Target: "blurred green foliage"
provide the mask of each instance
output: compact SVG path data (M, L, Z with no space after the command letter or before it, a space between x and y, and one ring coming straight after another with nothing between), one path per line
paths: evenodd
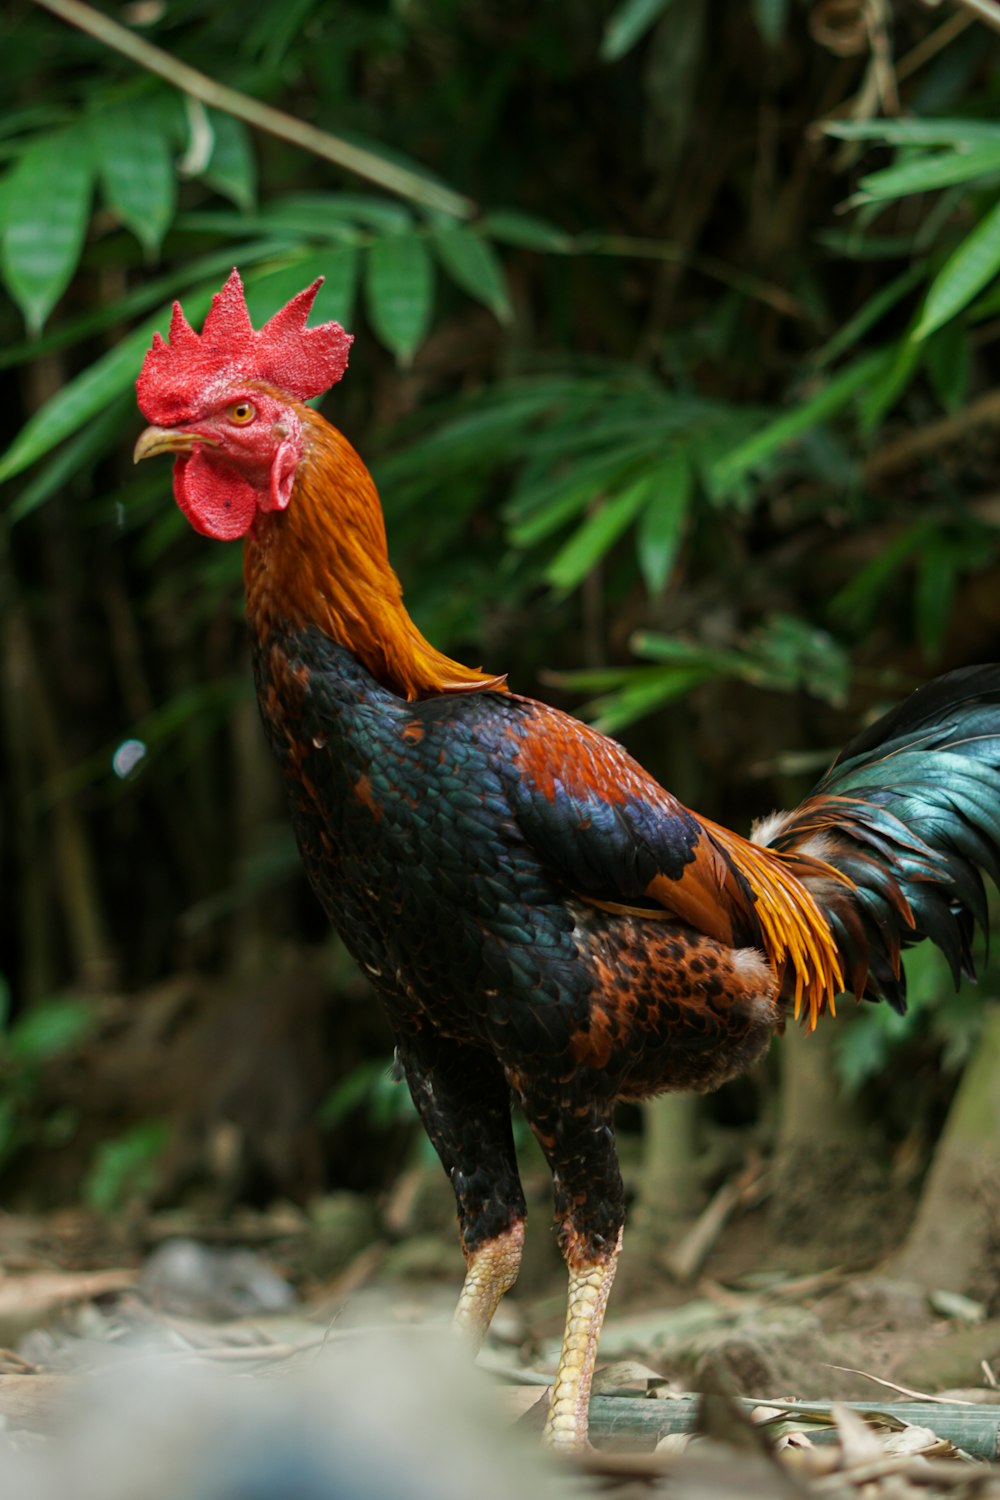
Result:
M170 1132L166 1121L148 1120L141 1122L122 1133L100 1143L96 1149L92 1164L83 1184L83 1201L100 1213L110 1214L128 1207L132 1201L147 1203L157 1185L160 1160L169 1142Z
M193 537L173 503L165 470L131 470L134 377L175 296L195 323L234 263L258 323L318 274L327 277L315 310L356 332L350 376L323 405L371 462L385 499L392 551L420 625L444 646L510 674L515 687L556 693L629 741L682 797L736 823L796 794L864 714L936 669L997 655L996 343L1000 325L1000 80L993 34L899 0L885 7L886 31L834 49L798 0L513 4L419 0L224 8L161 0L123 12L140 37L243 96L250 120L263 101L364 152L364 177L180 90L25 0L14 0L0 64L0 368L9 428L3 455L0 864L11 899L0 916L20 1011L68 983L140 985L186 964L238 970L268 930L314 940L324 930L304 891L254 717L240 625L240 553ZM92 1199L110 1203L159 1151L153 1126L94 1170ZM844 1076L861 1081L863 1043L845 1040ZM880 1008L863 1021L886 1040L897 1023Z
M58 1147L71 1137L78 1123L75 1112L67 1107L39 1105L40 1080L44 1069L55 1061L73 1056L91 1039L96 1028L95 1010L89 1001L77 997L54 998L14 1019L11 1015L11 997L5 980L0 976L0 1170L7 1165L21 1149L29 1146Z

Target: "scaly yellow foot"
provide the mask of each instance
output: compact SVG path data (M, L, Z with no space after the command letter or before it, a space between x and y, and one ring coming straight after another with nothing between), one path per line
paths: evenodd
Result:
M587 1447L589 1401L600 1333L622 1243L620 1230L614 1249L599 1259L570 1261L567 1315L559 1362L544 1432L545 1442L551 1447L567 1451L580 1451Z
M475 1350L479 1349L502 1297L514 1283L518 1274L524 1242L524 1222L518 1220L506 1231L468 1253L466 1276L453 1319L455 1328L471 1341Z

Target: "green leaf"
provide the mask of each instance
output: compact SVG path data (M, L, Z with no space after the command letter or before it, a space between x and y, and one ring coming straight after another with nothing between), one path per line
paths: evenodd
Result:
M300 291L322 275L325 279L317 294L310 317L311 325L333 320L344 326L349 324L354 309L360 265L360 252L355 246L340 246L297 258L278 269L262 273L247 286L247 303L254 325L258 327Z
M712 485L722 492L732 490L747 472L757 467L777 453L784 445L810 428L834 415L846 405L856 393L877 376L887 365L887 351L879 351L860 358L837 375L817 394L769 424L718 460L712 474Z
M374 332L404 366L408 366L428 330L432 312L434 277L433 264L425 240L414 235L395 235L375 241L368 254L364 289L368 316Z
M106 202L121 221L138 239L148 252L156 252L173 217L176 198L176 182L171 153L158 100L137 99L92 116L92 125L98 169Z
M593 700L585 705L581 712L594 726L604 733L613 733L675 700L716 675L709 669L697 666L646 669L642 677L630 682L619 691Z
M512 313L503 267L492 245L479 234L462 224L435 232L432 242L439 259L452 280L463 290L490 309L501 323L511 321Z
M218 277L221 284L236 261L243 270L264 260L273 261L278 253L287 253L287 246L272 240L231 244L223 251L185 261L167 274L155 277L146 277L114 302L95 306L91 311L60 321L58 329L35 341L25 341L0 349L0 368L30 360L42 353L65 347L120 324L157 306L168 296L179 296L192 286L198 287L211 277Z
M601 504L555 555L545 572L546 580L555 588L567 591L576 587L594 568L637 515L648 495L648 477L643 476Z
M73 276L80 257L89 220L93 175L91 144L88 130L83 126L59 132L32 144L23 154L5 183L4 216L6 223L0 260L4 282L24 315L30 331L37 334Z
M662 592L669 577L683 532L693 488L693 476L687 456L682 450L676 450L647 477L647 499L637 527L636 540L639 563L649 593L655 597Z
M294 225L302 232L321 232L331 226L347 223L360 225L384 235L404 232L412 227L413 217L409 209L403 204L369 194L351 193L301 193L271 200L261 211L267 219L274 218Z
M597 495L619 489L639 464L649 461L657 445L657 434L647 429L640 439L592 454L587 452L575 462L547 464L529 474L521 483L505 510L506 517L511 524L511 540L518 546L530 546L548 536Z
M771 47L777 46L782 40L787 29L789 6L789 0L752 0L752 9L756 26L766 44Z
M994 143L986 144L969 151L926 154L867 175L861 179L858 198L887 199L925 192L987 176L1000 173L1000 138Z
M542 252L567 253L573 249L573 238L563 230L538 217L515 210L493 210L485 215L480 222L480 226L492 239L518 247Z
M871 434L910 384L923 360L924 346L915 342L910 332L884 353L887 357L884 368L878 371L859 400L861 428L865 434Z
M168 304L61 389L29 419L0 460L0 483L23 471L88 422L99 416L109 404L133 385L155 330L166 336L172 310ZM214 283L189 291L185 298L185 312L192 325L199 326L219 285ZM247 281L249 298L258 278L255 272ZM23 514L23 496L17 513ZM259 256L259 248L254 246L254 254ZM324 259L328 266L332 256Z
M214 145L207 167L201 175L205 182L245 212L252 210L256 201L256 165L249 132L243 122L218 110L210 109L208 113L214 136Z
M650 630L639 630L633 634L631 645L636 654L653 661L688 667L697 667L715 676L742 676L747 666L747 657L741 652L708 647L699 642Z
M957 578L956 557L953 549L946 546L929 546L921 551L918 559L914 603L917 633L923 652L929 661L938 660L950 620Z
M138 1123L120 1136L103 1142L96 1148L91 1165L83 1184L83 1198L89 1206L101 1213L112 1213L126 1206L130 1199L147 1199L156 1186L160 1159L170 1139L170 1127L165 1121L151 1120Z
M911 256L916 242L916 234L896 235L870 235L865 233L862 226L857 224L846 230L821 230L814 235L815 242L839 258L857 261L897 260Z
M114 444L130 412L135 411L130 392L128 398L123 393L102 407L74 438L66 444L21 492L7 510L6 519L11 525L23 519L65 486L79 472Z
M979 120L957 118L923 119L900 119L872 118L865 120L845 121L841 120L822 122L821 127L825 133L838 139L859 140L879 140L895 145L967 147L977 143L1000 143L1000 124Z
M928 290L919 324L913 334L915 340L922 340L958 313L990 282L1000 269L1000 203L997 203L944 264Z
M385 1062L368 1061L357 1065L328 1092L317 1111L317 1122L323 1128L332 1128L342 1123L347 1117L361 1106L367 1104L374 1087L375 1072L379 1068L385 1069Z
M166 307L63 387L29 419L0 460L0 482L5 481L42 457L85 423L95 417L134 382L155 329L164 334L169 326L170 308ZM184 306L190 322L197 323L202 319L210 304L213 288L191 293Z
M900 301L922 281L925 271L925 263L921 261L915 264L881 288L855 313L851 316L820 350L815 358L816 367L821 368L833 362L849 349Z
M849 662L845 652L831 635L794 616L775 612L749 637L741 650L722 650L674 636L668 636L652 631L637 631L630 642L637 655L687 669L696 668L713 677L733 677L761 687L788 693L802 689L839 707L845 703L849 681Z
M831 602L830 613L859 632L868 629L886 592L887 587L914 553L926 544L930 533L927 522L917 522L891 541L836 594Z
M935 392L947 412L956 413L966 402L970 382L972 360L969 336L963 320L953 320L928 339L925 346L927 372Z
M901 1017L887 1005L865 1006L855 1014L848 1014L847 1023L837 1027L836 1068L840 1080L849 1095L855 1095L866 1082L884 1072L893 1049L914 1032L914 1014L913 1010ZM909 981L911 958L907 954L907 977ZM920 952L932 952L930 944L924 944Z
M63 1000L53 1000L25 1012L10 1028L6 1043L10 1056L25 1064L40 1063L74 1050L92 1033L95 1023L94 1009L89 1001L71 998Z
M625 56L652 27L668 7L672 0L623 0L606 23L600 47L600 59L605 62L614 62Z

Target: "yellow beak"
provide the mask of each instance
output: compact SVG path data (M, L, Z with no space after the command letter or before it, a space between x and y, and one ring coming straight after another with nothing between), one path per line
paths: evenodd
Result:
M176 453L189 451L198 443L218 447L217 441L213 438L196 433L182 430L149 426L141 433L136 443L133 454L133 460L136 464L155 455L168 452Z

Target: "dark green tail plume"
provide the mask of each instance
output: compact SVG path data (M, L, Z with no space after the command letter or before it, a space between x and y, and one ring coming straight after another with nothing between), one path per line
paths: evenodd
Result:
M830 923L848 982L858 997L887 1000L901 1014L905 1009L906 986L900 951L927 937L945 954L957 985L962 976L974 977L971 947L975 926L989 929L982 870L1000 887L1000 664L958 670L930 682L853 739L799 809L769 821L756 835L778 850L820 858L853 881L854 889L805 871L802 876Z

